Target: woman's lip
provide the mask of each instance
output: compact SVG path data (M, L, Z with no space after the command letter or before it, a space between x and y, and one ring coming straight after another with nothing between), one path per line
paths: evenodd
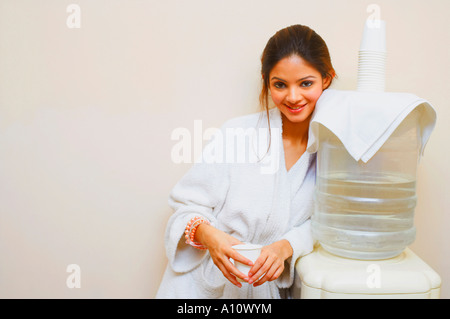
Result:
M285 105L290 111L294 112L298 112L302 110L307 104L308 103L302 105L298 105L292 106L285 104ZM296 109L297 108L299 109Z

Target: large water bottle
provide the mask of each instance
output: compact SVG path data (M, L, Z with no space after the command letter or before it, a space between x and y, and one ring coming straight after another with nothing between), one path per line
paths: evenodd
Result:
M315 209L312 219L312 229L314 238L318 240L324 249L339 256L357 259L382 259L394 257L402 252L415 239L414 214L416 203L416 170L419 157L421 139L419 121L419 111L416 109L410 113L373 157L366 163L353 159L338 138L323 126L317 157L317 171L315 197Z

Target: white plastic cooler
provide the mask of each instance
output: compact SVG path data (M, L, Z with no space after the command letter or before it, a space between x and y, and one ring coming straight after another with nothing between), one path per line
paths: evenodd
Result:
M408 248L399 255L393 258L382 260L359 260L340 257L327 252L318 245L312 253L298 260L296 266L296 277L294 283L293 297L304 299L391 299L395 298L402 299L436 299L440 297L441 277L429 266Z
M312 235L319 243L312 253L297 260L293 294L294 298L313 299L356 298L440 298L441 279L437 273L407 247L415 238L413 219L415 203L415 192L416 166L436 121L436 112L428 102L411 94L384 92L386 48L385 43L385 22L366 24L360 49L358 71L358 91L325 90L319 100L311 121L307 151L318 153L315 208L312 218ZM406 174L411 180L411 187L407 188L402 185L391 182L383 184L393 188L381 194L376 192L378 180L391 174ZM343 183L328 182L338 173ZM346 181L356 181L360 183L349 190ZM365 189L365 184L375 187Z

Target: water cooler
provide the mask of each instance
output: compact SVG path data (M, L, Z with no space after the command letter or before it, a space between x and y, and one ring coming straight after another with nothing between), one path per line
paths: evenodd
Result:
M359 54L358 91L325 90L318 102L310 126L308 151L317 152L315 208L311 221L312 232L317 244L312 253L297 260L293 292L294 298L439 298L441 282L440 276L408 247L415 240L414 213L416 202L416 175L417 165L436 121L435 111L428 101L407 93L385 93L385 63L386 59L385 22L380 20L366 21Z
M318 245L312 253L300 259L296 266L296 277L294 281L294 298L309 299L411 299L437 299L440 295L441 280L439 275L420 258L407 248L399 255L395 257L381 260L360 260L341 257L328 252Z

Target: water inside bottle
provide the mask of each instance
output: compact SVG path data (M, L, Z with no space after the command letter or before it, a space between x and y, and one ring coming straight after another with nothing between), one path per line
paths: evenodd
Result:
M416 202L416 183L414 178L397 174L384 173L380 175L376 175L370 172L356 175L352 175L347 172L334 172L324 176L317 175L315 198L315 211L312 219L313 223L313 233L325 248L329 250L335 249L338 254L353 258L370 259L387 258L398 253L414 240L415 234L413 219Z

